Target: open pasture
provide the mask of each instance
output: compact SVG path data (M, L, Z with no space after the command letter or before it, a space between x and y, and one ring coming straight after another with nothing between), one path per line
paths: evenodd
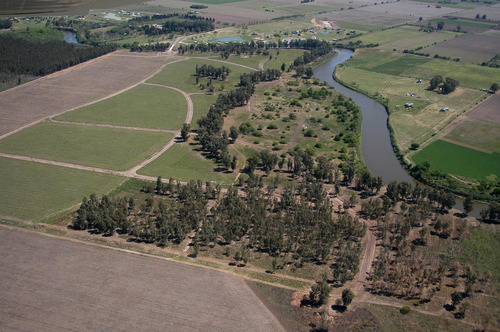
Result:
M175 144L158 158L138 171L139 174L147 175L156 177L161 176L164 178L171 178L182 181L198 180L207 181L215 181L228 184L232 182L236 176L236 173L214 172L219 167L211 160L207 159L201 155L201 153L193 150L193 146L186 144Z
M245 55L230 55L227 61L237 64L248 66L253 68L258 69L259 65L260 62L266 59L268 59L268 56L260 55L256 55L256 54L251 56Z
M500 123L496 123L472 118L467 118L459 123L445 138L458 142L459 142L492 152L500 153Z
M436 54L443 56L454 58L460 58L461 62L477 64L488 61L497 54L500 54L500 37L498 37L483 35L468 34L457 38L451 38L446 41L424 49L424 52L432 55Z
M480 180L496 180L500 175L500 153L493 153L489 154L440 140L437 140L411 157L417 163L429 162L432 168L439 169L445 172L462 176L473 178Z
M251 71L252 70L239 66L207 59L199 59L194 58L178 62L171 66L167 66L159 73L146 82L170 86L174 86L186 92L203 92L196 83L195 69L196 65L200 66L204 64L216 67L220 67L224 66L228 67L231 71L225 81L215 80L211 80L215 90L221 89L222 84L227 91L239 84L240 74ZM199 83L208 84L208 78L199 78Z
M0 157L0 201L0 215L38 222L58 212L71 207L81 202L83 196L88 196L93 193L101 195L110 191L125 179L118 176L43 164Z
M500 21L500 6L496 5L492 6L484 6L464 11L458 12L455 16L472 19L476 19L476 15L478 14L482 17L484 15L486 15L486 19L488 20L495 21ZM491 23L489 22L484 22L487 23Z
M264 69L280 69L284 62L287 68L297 57L301 56L305 52L302 50L298 50L288 49L290 50L281 49L277 55L277 51L273 50L270 51L270 54L273 55L273 59L269 60L264 63Z
M390 50L397 49L398 51L402 51L406 49L414 49L418 47L423 47L430 46L434 43L438 43L452 38L456 35L462 35L459 33L453 33L446 31L438 31L429 33L427 32L419 31L421 28L414 26L403 26L382 31L378 31L366 34L356 38L348 40L354 42L361 40L364 45L372 43L379 44L378 49Z
M367 94L373 96L382 96L388 99L388 106L391 113L390 120L398 146L404 151L414 142L421 143L430 138L437 131L443 128L454 118L474 105L485 97L484 93L476 90L459 88L454 92L448 95L443 95L427 90L427 81L419 85L414 78L399 77L355 68L344 68L338 70L336 74L341 80L356 87ZM408 109L404 108L404 103L413 103L414 107ZM443 112L439 110L448 106L449 112Z
M0 93L0 135L2 135L33 122L94 101L126 88L138 82L152 74L164 64L176 57L159 57L147 55L137 55L121 52L115 52L66 69L17 87L4 91Z
M206 115L211 105L216 101L217 97L216 95L197 94L193 94L190 96L193 102L193 116L191 124L191 128L198 128L197 121L202 117Z
M135 166L158 150L170 140L173 135L169 133L149 132L133 130L62 124L43 122L0 140L0 151L6 153L56 161L123 171Z
M456 9L446 7L436 8L427 7L427 4L408 1L410 2L393 2L357 8L351 10L326 13L319 15L335 21L360 22L365 25L379 26L388 27L398 25L407 22L417 22L420 16L426 19L438 17L452 13L456 11Z
M469 27L481 29L489 29L495 27L496 25L495 23L476 21L464 20L460 20L448 18L435 18L428 21L434 23L439 22L443 22L444 24L444 28L448 28L452 27L452 29L454 29L459 25L462 27Z
M474 65L468 65L455 62L403 54L379 50L364 49L356 51L355 57L347 62L346 66L377 72L407 77L420 78L427 80L431 79L434 75L440 75L444 77L451 77L459 81L461 86L476 89L488 88L492 83L500 81L500 72L496 68L492 68Z
M480 6L480 4L467 1L467 2L462 1L458 0L445 0L447 1L439 0L412 0L410 1L415 1L423 3L432 4L435 6L441 6L459 9L471 9Z
M243 279L230 274L158 258L129 253L24 231L1 227L0 232L0 247L2 251L0 276L2 281L0 288L1 295L0 312L2 329L35 331L49 329L53 331L84 330L95 331L121 330L152 331L285 331L279 322L247 285Z
M119 95L77 110L62 115L55 118L57 120L116 125L160 129L178 130L185 121L187 106L186 100L182 94L174 90L158 86L144 85L140 85Z
M500 108L500 94L497 93L487 99L476 106L470 111L469 116L473 118L480 119L497 123L500 123L500 112L498 111Z

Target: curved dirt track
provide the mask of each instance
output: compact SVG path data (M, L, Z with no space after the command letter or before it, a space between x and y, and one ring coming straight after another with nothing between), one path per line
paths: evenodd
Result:
M71 330L102 331L107 330L124 331L286 331L280 323L246 284L244 279L228 274L172 261L168 259L107 248L8 227L0 226L0 262L1 294L0 305L1 329L39 331L67 331Z

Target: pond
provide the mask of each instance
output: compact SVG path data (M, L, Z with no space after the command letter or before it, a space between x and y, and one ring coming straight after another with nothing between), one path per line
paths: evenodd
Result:
M231 36L229 37L225 37L209 41L212 42L244 42L244 41L241 37L235 36Z

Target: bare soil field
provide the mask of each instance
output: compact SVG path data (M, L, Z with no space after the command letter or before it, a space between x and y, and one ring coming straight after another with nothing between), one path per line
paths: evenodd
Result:
M321 14L320 18L326 17L329 20L339 21L360 22L367 25L382 26L392 26L406 22L417 22L420 16L427 19L446 15L457 11L456 9L447 7L438 8L432 7L427 7L427 4L412 2L393 2L344 11Z
M121 52L116 52L61 71L0 93L0 136L26 125L49 116L55 115L69 109L75 108L100 99L132 86L154 73L166 63L177 58L173 57L159 57L154 54L145 56Z
M265 306L242 279L229 274L161 259L81 243L0 226L0 249L3 253L1 257L0 284L0 330L59 331L77 330L82 331L110 330L122 331L284 331L278 320Z
M471 34L469 34L455 38L451 38L439 44L424 49L424 52L432 55L437 54L441 56L448 56L454 58L459 57L463 62L470 63L479 64L484 61L488 61L497 54L500 54L500 38L492 36Z
M485 15L488 21L484 21L484 22L493 21L500 21L500 6L496 5L494 6L485 6L472 9L460 12L455 16L461 17L475 19L476 15L480 13L480 16ZM482 20L479 22L483 22Z
M474 118L479 119L500 123L500 94L495 94L495 95L485 100L477 105L468 113L470 117Z

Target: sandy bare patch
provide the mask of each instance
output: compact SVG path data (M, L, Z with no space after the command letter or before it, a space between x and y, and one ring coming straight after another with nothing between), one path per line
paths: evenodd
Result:
M500 94L495 94L477 105L468 113L470 117L478 119L500 123Z

